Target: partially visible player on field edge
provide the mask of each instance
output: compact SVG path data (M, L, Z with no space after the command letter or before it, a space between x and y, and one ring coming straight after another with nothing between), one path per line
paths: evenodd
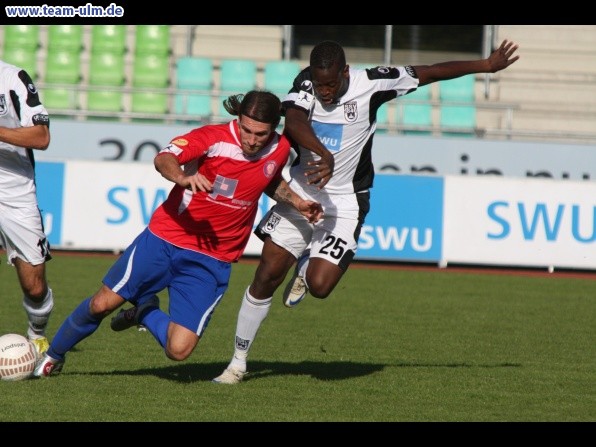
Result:
M49 115L40 100L38 91L29 75L25 70L0 60L0 244L6 251L8 263L16 268L17 275L23 295L23 306L28 318L27 336L33 343L40 354L48 349L48 342L46 335L47 324L54 305L53 293L47 282L45 262L51 259L50 246L45 234L40 210L38 204L34 170L35 164L33 150L46 150L50 144Z
M44 357L35 368L34 376L48 376L61 370L67 353L78 343L95 332L104 318L127 301L135 306L118 313L111 321L111 329L119 331L141 324L150 331L170 359L178 361L184 360L192 353L228 287L232 263L237 262L248 242L263 191L280 203L292 204L308 221L317 221L323 212L319 202L304 200L291 190L281 175L289 156L289 141L275 131L281 117L281 103L275 94L264 91L251 91L244 95L230 96L224 103L228 112L239 117L227 123L200 127L174 139L155 156L154 165L159 173L174 184L166 200L154 212L147 227L134 240L108 271L99 290L92 296L82 301L61 325ZM169 314L160 309L157 293L165 289L169 292Z

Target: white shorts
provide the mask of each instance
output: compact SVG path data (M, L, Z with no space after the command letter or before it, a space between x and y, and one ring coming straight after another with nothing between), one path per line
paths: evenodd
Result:
M18 257L33 265L41 264L50 259L51 259L49 243L43 229L43 225L40 210L36 205L16 208L0 204L0 242L6 251L8 259L8 263L12 265L15 258Z
M309 223L305 217L291 205L283 203L276 203L261 220L254 232L262 241L269 236L274 243L285 249L297 258L310 246L310 257L322 258L338 266L345 271L351 262L357 250L357 243L364 220L369 208L369 192L347 195L340 200L334 199L332 204L327 201L320 200L325 212L323 219L314 224ZM347 206L343 207L341 202L345 202Z

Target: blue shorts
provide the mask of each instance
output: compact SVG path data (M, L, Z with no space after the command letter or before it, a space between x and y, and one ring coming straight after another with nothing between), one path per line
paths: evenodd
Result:
M201 336L207 325L215 308L227 289L231 272L231 264L194 251L177 247L157 237L146 228L131 244L108 271L103 280L103 284L128 301L135 304L140 300L150 297L167 288L169 295L169 312L171 320Z

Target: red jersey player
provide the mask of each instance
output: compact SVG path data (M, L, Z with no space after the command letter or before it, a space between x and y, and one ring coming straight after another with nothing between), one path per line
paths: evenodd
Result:
M46 354L36 366L34 376L47 376L62 369L66 353L80 341L95 332L104 318L128 300L136 306L120 312L111 320L111 328L117 331L141 324L151 332L172 360L185 360L194 349L228 286L232 263L238 260L249 239L261 194L265 192L277 201L293 205L309 220L316 221L322 216L322 208L318 202L304 200L290 189L281 174L289 155L289 142L275 131L279 123L281 106L279 99L270 92L252 91L244 95L231 96L225 102L226 110L239 118L227 124L208 125L176 138L155 157L155 168L167 179L175 183L167 199L154 213L147 228L129 246L105 275L102 286L96 294L84 300L61 325ZM169 315L161 310L156 294L167 287L169 295Z

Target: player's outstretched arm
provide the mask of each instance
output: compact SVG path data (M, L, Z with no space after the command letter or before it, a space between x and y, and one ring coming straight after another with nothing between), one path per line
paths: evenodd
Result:
M495 73L508 67L519 59L519 55L515 55L518 45L505 39L498 48L492 52L488 58L484 59L468 61L450 61L431 65L413 66L418 76L420 86L439 81L451 79L474 73Z

